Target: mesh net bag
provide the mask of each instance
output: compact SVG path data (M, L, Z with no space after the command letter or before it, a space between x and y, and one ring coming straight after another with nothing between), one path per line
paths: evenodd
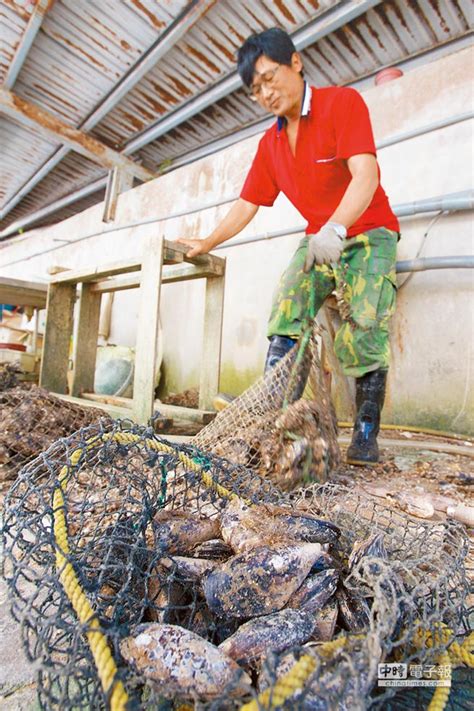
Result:
M47 449L51 444L61 437L66 437L82 427L92 424L102 418L109 419L102 409L86 407L64 401L33 384L20 383L18 379L19 370L11 367L0 368L0 483L14 479L22 467L40 452Z
M7 497L4 524L5 570L14 616L21 624L23 643L30 658L39 661L38 691L41 708L49 709L270 709L360 709L396 702L395 690L377 687L377 664L432 663L446 655L464 616L466 591L465 569L466 539L461 527L452 523L431 523L416 521L333 484L317 484L286 495L247 468L189 446L172 444L154 435L152 430L117 423L87 428L57 442L25 467Z
M328 476L338 465L340 456L337 440L337 421L325 380L325 375L318 355L317 340L318 330L314 328L306 330L294 348L265 375L236 399L194 438L194 444L205 451L214 453L244 465L271 479L280 489L288 490L313 481L324 482Z

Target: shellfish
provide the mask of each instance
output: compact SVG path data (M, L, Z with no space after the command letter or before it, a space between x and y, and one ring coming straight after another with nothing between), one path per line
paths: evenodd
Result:
M211 611L222 619L227 617L240 619L273 613L283 608L291 596L304 580L321 550L320 543L301 543L287 546L263 546L233 557L209 573L203 582L203 588L207 603Z
M219 649L194 633L181 627L167 624L148 623L139 625L133 630L133 634L120 641L120 651L125 660L131 664L137 672L150 681L157 691L167 698L178 696L213 698L225 692L230 695L239 695L249 690L250 678L234 661Z

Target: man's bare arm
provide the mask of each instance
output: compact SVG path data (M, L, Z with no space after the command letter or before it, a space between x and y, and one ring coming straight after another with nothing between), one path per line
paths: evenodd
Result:
M347 162L352 178L344 194L342 199L334 213L330 216L329 221L344 225L347 229L350 228L369 206L379 182L376 159L374 155L370 154L359 154L349 158Z
M209 252L218 245L228 240L237 234L246 227L258 211L259 206L239 198L233 205L227 214L210 235L204 239L189 239L181 238L176 241L189 247L187 254L188 257L194 257L200 254L205 254Z

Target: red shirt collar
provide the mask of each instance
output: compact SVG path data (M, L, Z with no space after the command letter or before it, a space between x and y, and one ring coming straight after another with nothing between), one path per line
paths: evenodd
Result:
M309 115L311 107L312 90L308 83L305 80L304 85L304 89L302 101L300 117L301 115L303 117ZM277 122L277 132L280 133L282 129L286 124L286 117L278 117Z

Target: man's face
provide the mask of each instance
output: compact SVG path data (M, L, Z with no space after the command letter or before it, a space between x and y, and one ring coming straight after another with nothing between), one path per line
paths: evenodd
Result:
M293 53L291 66L280 64L264 55L258 58L255 64L255 70L251 90L260 105L276 116L287 117L300 112L304 83L301 74L302 64L298 53Z

